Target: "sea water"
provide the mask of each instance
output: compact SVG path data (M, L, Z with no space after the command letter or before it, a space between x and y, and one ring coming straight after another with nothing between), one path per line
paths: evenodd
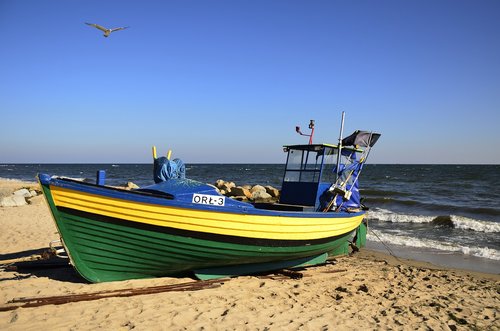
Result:
M367 217L369 225L368 237L368 247L385 250L397 256L427 260L439 264L454 260L453 267L461 267L500 274L500 165L399 165L367 164L360 177L360 186L365 205L370 208ZM129 180L140 186L153 184L152 164L0 164L0 178L34 181L37 173L46 173L54 175L91 180L95 180L96 170L106 170L106 185L125 185ZM234 182L238 185L251 184L271 185L280 189L284 166L273 164L186 164L186 173L189 178L212 184L218 179Z

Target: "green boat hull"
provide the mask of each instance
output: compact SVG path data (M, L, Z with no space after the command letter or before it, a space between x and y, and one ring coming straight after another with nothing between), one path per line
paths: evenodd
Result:
M336 255L348 253L349 242L353 239L355 231L351 231L342 235L330 238L324 242L304 245L280 245L279 240L272 244L245 244L221 240L217 236L213 240L166 232L160 227L144 225L90 213L85 213L57 206L53 201L49 186L41 185L53 215L64 245L72 264L79 274L90 282L103 282L176 275L203 269L206 274L210 274L210 269L231 266L244 266L245 274L249 274L266 270L275 270L280 268L284 261L291 261L285 266L290 267L296 265L295 261L306 258L321 262L313 258L323 254ZM280 262L274 266L272 262Z

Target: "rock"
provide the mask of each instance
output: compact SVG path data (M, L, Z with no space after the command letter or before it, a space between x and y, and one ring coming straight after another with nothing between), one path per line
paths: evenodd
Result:
M271 197L275 198L279 197L280 193L281 192L277 189L271 186L265 186L266 192L271 195Z
M262 186L260 185L256 185L252 187L250 191L252 194L256 192L266 192L266 189Z
M22 206L27 204L25 197L20 195L14 195L6 197L5 197L0 200L0 206L5 207L13 207Z
M334 290L341 292L347 293L348 292L347 288L341 287L343 286L339 286Z
M138 189L139 187L139 186L132 182L127 182L126 188L130 190L133 189Z
M228 193L230 197L231 196L236 196L234 197L242 196L247 197L245 198L250 199L252 198L252 194L249 190L239 186L235 186L237 187L232 188L230 192Z
M256 202L268 202L272 200L272 196L266 192L264 191L257 190L252 193L252 200L254 200Z
M23 188L23 189L18 190L13 193L16 196L21 196L26 198L27 197L31 197L31 195L28 189Z
M218 179L214 184L214 186L218 188L218 189L222 189L222 187L225 183L225 181L221 179Z
M236 185L234 182L227 182L221 179L219 179L215 182L214 187L217 188L222 194L227 195L228 195L232 188L237 186Z
M2 197L0 200L0 206L3 207L10 207L15 206L15 204L11 196L7 196L9 197Z
M362 291L366 293L370 292L369 291L368 286L367 288L366 284L363 284L358 287L358 291Z
M16 204L16 206L20 206L27 205L27 202L25 197L23 196L14 196L12 197Z
M38 205L43 204L45 199L44 199L43 195L40 195L33 197L28 200L28 203L31 205Z
M236 187L236 184L233 182L227 182L221 179L220 179L215 182L214 186L220 190L224 190L226 192L230 192L233 187Z
M225 191L227 193L231 191L231 189L235 187L236 185L232 182L224 182L219 189L222 191Z

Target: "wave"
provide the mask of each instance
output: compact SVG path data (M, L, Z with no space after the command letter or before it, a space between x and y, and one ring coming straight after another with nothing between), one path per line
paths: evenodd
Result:
M34 179L35 178L29 179L22 179L14 178L4 177L0 177L0 180L5 181L33 181Z
M424 205L424 203L413 200L409 200L403 199L405 200L399 199L395 199L391 197L385 196L381 196L379 197L366 197L365 200L367 203L374 204L380 204L393 203L407 206L411 206Z
M366 197L365 202L366 205L382 205L391 204L400 205L408 207L418 207L423 209L436 211L447 210L455 210L459 209L470 213L481 214L493 216L500 216L500 209L487 207L477 207L461 206L445 204L441 204L421 202L413 200L400 199L396 199L389 197Z
M384 209L379 209L375 210L368 211L368 218L374 220L385 222L400 223L428 223L437 226L441 226L487 233L496 233L500 232L500 223L474 219L462 216L454 215L432 216L401 214Z
M455 244L442 242L434 240L426 239L383 233L378 230L375 236L372 231L369 231L367 235L367 239L374 242L383 241L383 242L402 246L418 248L430 248L442 251L451 252L456 252L468 255L495 260L500 260L500 251L488 247L462 246Z
M360 193L364 196L366 195L377 196L410 196L411 194L403 192L397 191L386 190L368 189L360 189ZM366 198L371 200L374 198Z

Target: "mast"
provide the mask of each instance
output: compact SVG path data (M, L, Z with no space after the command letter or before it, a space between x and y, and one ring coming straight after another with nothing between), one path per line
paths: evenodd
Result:
M339 177L339 170L341 154L342 145L342 141L344 122L345 113L346 112L342 111L341 121L340 132L338 143L338 151L336 169L336 178L335 182L337 182Z

